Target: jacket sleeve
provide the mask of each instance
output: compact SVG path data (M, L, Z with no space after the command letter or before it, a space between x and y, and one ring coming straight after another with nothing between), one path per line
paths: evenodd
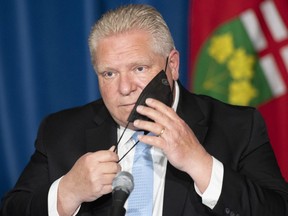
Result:
M288 187L280 172L277 162L270 144L264 121L260 114L257 110L254 110L252 121L250 128L249 141L240 156L236 168L224 163L224 176L222 190L220 197L213 211L217 215L254 216L263 215L272 216L270 215L288 216Z
M48 215L47 199L50 186L49 177L47 155L45 154L45 150L42 141L43 130L45 126L45 123L43 123L39 130L37 139L35 144L36 148L35 152L32 156L28 164L23 171L14 188L2 199L1 216L31 216Z

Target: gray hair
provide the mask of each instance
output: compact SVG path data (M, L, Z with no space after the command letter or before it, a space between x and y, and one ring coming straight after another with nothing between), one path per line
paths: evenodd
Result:
M97 47L97 43L102 39L110 36L127 32L134 30L142 30L146 31L151 34L152 39L151 43L152 47L156 53L164 56L168 56L171 51L175 48L174 42L168 27L161 14L154 8L148 5L134 4L123 6L113 10L109 11L100 18L93 27L89 37L89 47L92 60L94 64L94 58Z

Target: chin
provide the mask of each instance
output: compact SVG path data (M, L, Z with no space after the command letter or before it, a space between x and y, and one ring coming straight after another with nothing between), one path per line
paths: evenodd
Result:
M127 122L128 116L125 118L121 118L123 119L116 118L112 116L117 124L123 127L126 127L128 122L128 120ZM131 124L134 125L132 124L134 123L130 123L129 126L129 128ZM122 116L124 116L123 114Z
M129 122L129 125L128 123L126 120L125 122L121 122L121 124L118 124L121 126L125 128L127 126L127 128L131 129L132 130L138 130L136 129L138 128L134 127L133 122ZM128 124L128 127L127 125Z

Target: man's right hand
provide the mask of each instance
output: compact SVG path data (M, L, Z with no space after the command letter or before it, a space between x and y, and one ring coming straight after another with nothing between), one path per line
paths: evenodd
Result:
M109 150L105 150L99 151L92 153L87 153L79 158L74 165L70 171L65 175L64 175L59 184L58 190L57 201L57 208L59 215L64 216L68 215L72 215L83 202L89 202L93 201L97 199L103 195L112 192L112 182L115 176L121 169L120 165L117 163L119 159L116 153L112 151L116 148L113 145Z

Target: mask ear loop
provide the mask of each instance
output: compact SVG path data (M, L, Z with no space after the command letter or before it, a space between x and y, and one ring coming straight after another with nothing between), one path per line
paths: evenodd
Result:
M165 66L165 70L164 71L166 75L167 68L168 66L169 56L167 56ZM175 83L173 79L172 87L171 91L173 92L171 93L174 93L175 85Z
M167 56L165 66L164 72L166 73L166 72L168 65L169 56Z
M124 130L121 135L117 143L116 144L115 148L113 152L117 152L118 146L126 130L127 129L130 122L128 122L124 129Z
M114 152L116 152L118 148L117 148L119 143L120 143L121 140L126 130L127 129L130 122L128 122L118 141L114 150ZM117 163L118 163L124 158L125 158L126 155L139 143L139 140L137 140L135 144L119 159ZM144 131L144 134L147 135L148 133L148 131Z

